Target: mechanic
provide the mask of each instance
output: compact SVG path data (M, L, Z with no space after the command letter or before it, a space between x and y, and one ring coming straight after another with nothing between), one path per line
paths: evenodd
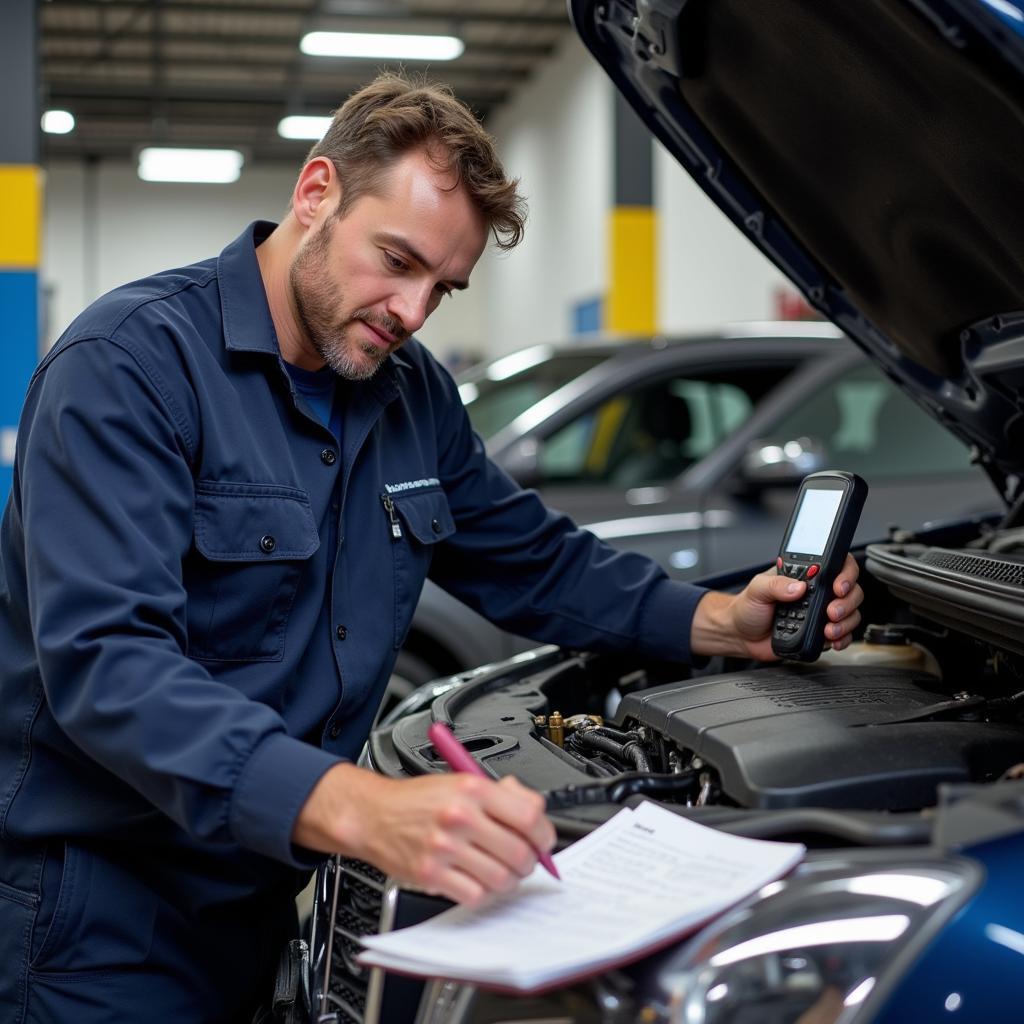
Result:
M448 374L411 336L443 299L464 288L490 237L507 250L523 235L525 205L474 116L445 89L385 75L347 100L301 170L283 222L252 224L215 259L129 284L101 298L75 320L33 374L20 423L14 482L0 534L0 1014L6 1022L250 1021L295 923L294 898L323 854L341 851L432 892L471 904L515 884L555 840L540 797L517 783L445 774L396 782L355 767L427 576L501 626L543 642L680 660L718 653L769 659L772 604L800 598L805 584L763 573L736 596L672 582L653 561L607 547L519 487L488 461ZM829 611L828 642L843 648L859 620L857 567L849 556Z

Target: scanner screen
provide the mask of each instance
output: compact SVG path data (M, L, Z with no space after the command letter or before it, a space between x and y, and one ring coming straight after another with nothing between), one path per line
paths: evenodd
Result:
M791 531L784 547L786 551L818 555L823 554L841 502L843 490L822 490L808 489L804 493Z

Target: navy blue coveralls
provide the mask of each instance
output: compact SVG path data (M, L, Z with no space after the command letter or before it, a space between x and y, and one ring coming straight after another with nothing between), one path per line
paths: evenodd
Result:
M317 780L337 760L354 758L365 740L426 576L500 625L542 641L685 660L692 613L703 591L673 582L643 557L614 552L521 489L485 458L449 375L413 340L366 383L341 382L341 443L306 403L281 359L254 252L274 226L257 222L214 259L118 288L82 313L43 360L30 385L19 430L13 488L0 529L0 1019L6 1022L226 1021L247 1019L262 994L293 919L293 898L318 858L289 842L296 815Z

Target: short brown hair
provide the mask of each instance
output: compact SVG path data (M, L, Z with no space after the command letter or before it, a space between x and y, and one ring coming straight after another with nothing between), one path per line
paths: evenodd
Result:
M493 138L486 132L469 108L455 97L449 86L425 81L414 81L396 73L384 73L355 93L334 112L331 125L322 139L311 149L306 161L322 156L332 161L342 184L342 196L337 215L342 216L356 199L367 193L380 193L383 172L406 153L421 147L445 169L453 169L502 250L510 250L521 241L525 228L526 202L518 190L518 179L508 179L498 158Z

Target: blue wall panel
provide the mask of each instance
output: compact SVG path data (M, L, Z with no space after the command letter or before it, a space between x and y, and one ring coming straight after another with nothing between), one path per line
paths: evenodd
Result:
M5 503L11 485L16 429L26 388L37 361L39 309L38 274L27 271L0 271L0 504Z

